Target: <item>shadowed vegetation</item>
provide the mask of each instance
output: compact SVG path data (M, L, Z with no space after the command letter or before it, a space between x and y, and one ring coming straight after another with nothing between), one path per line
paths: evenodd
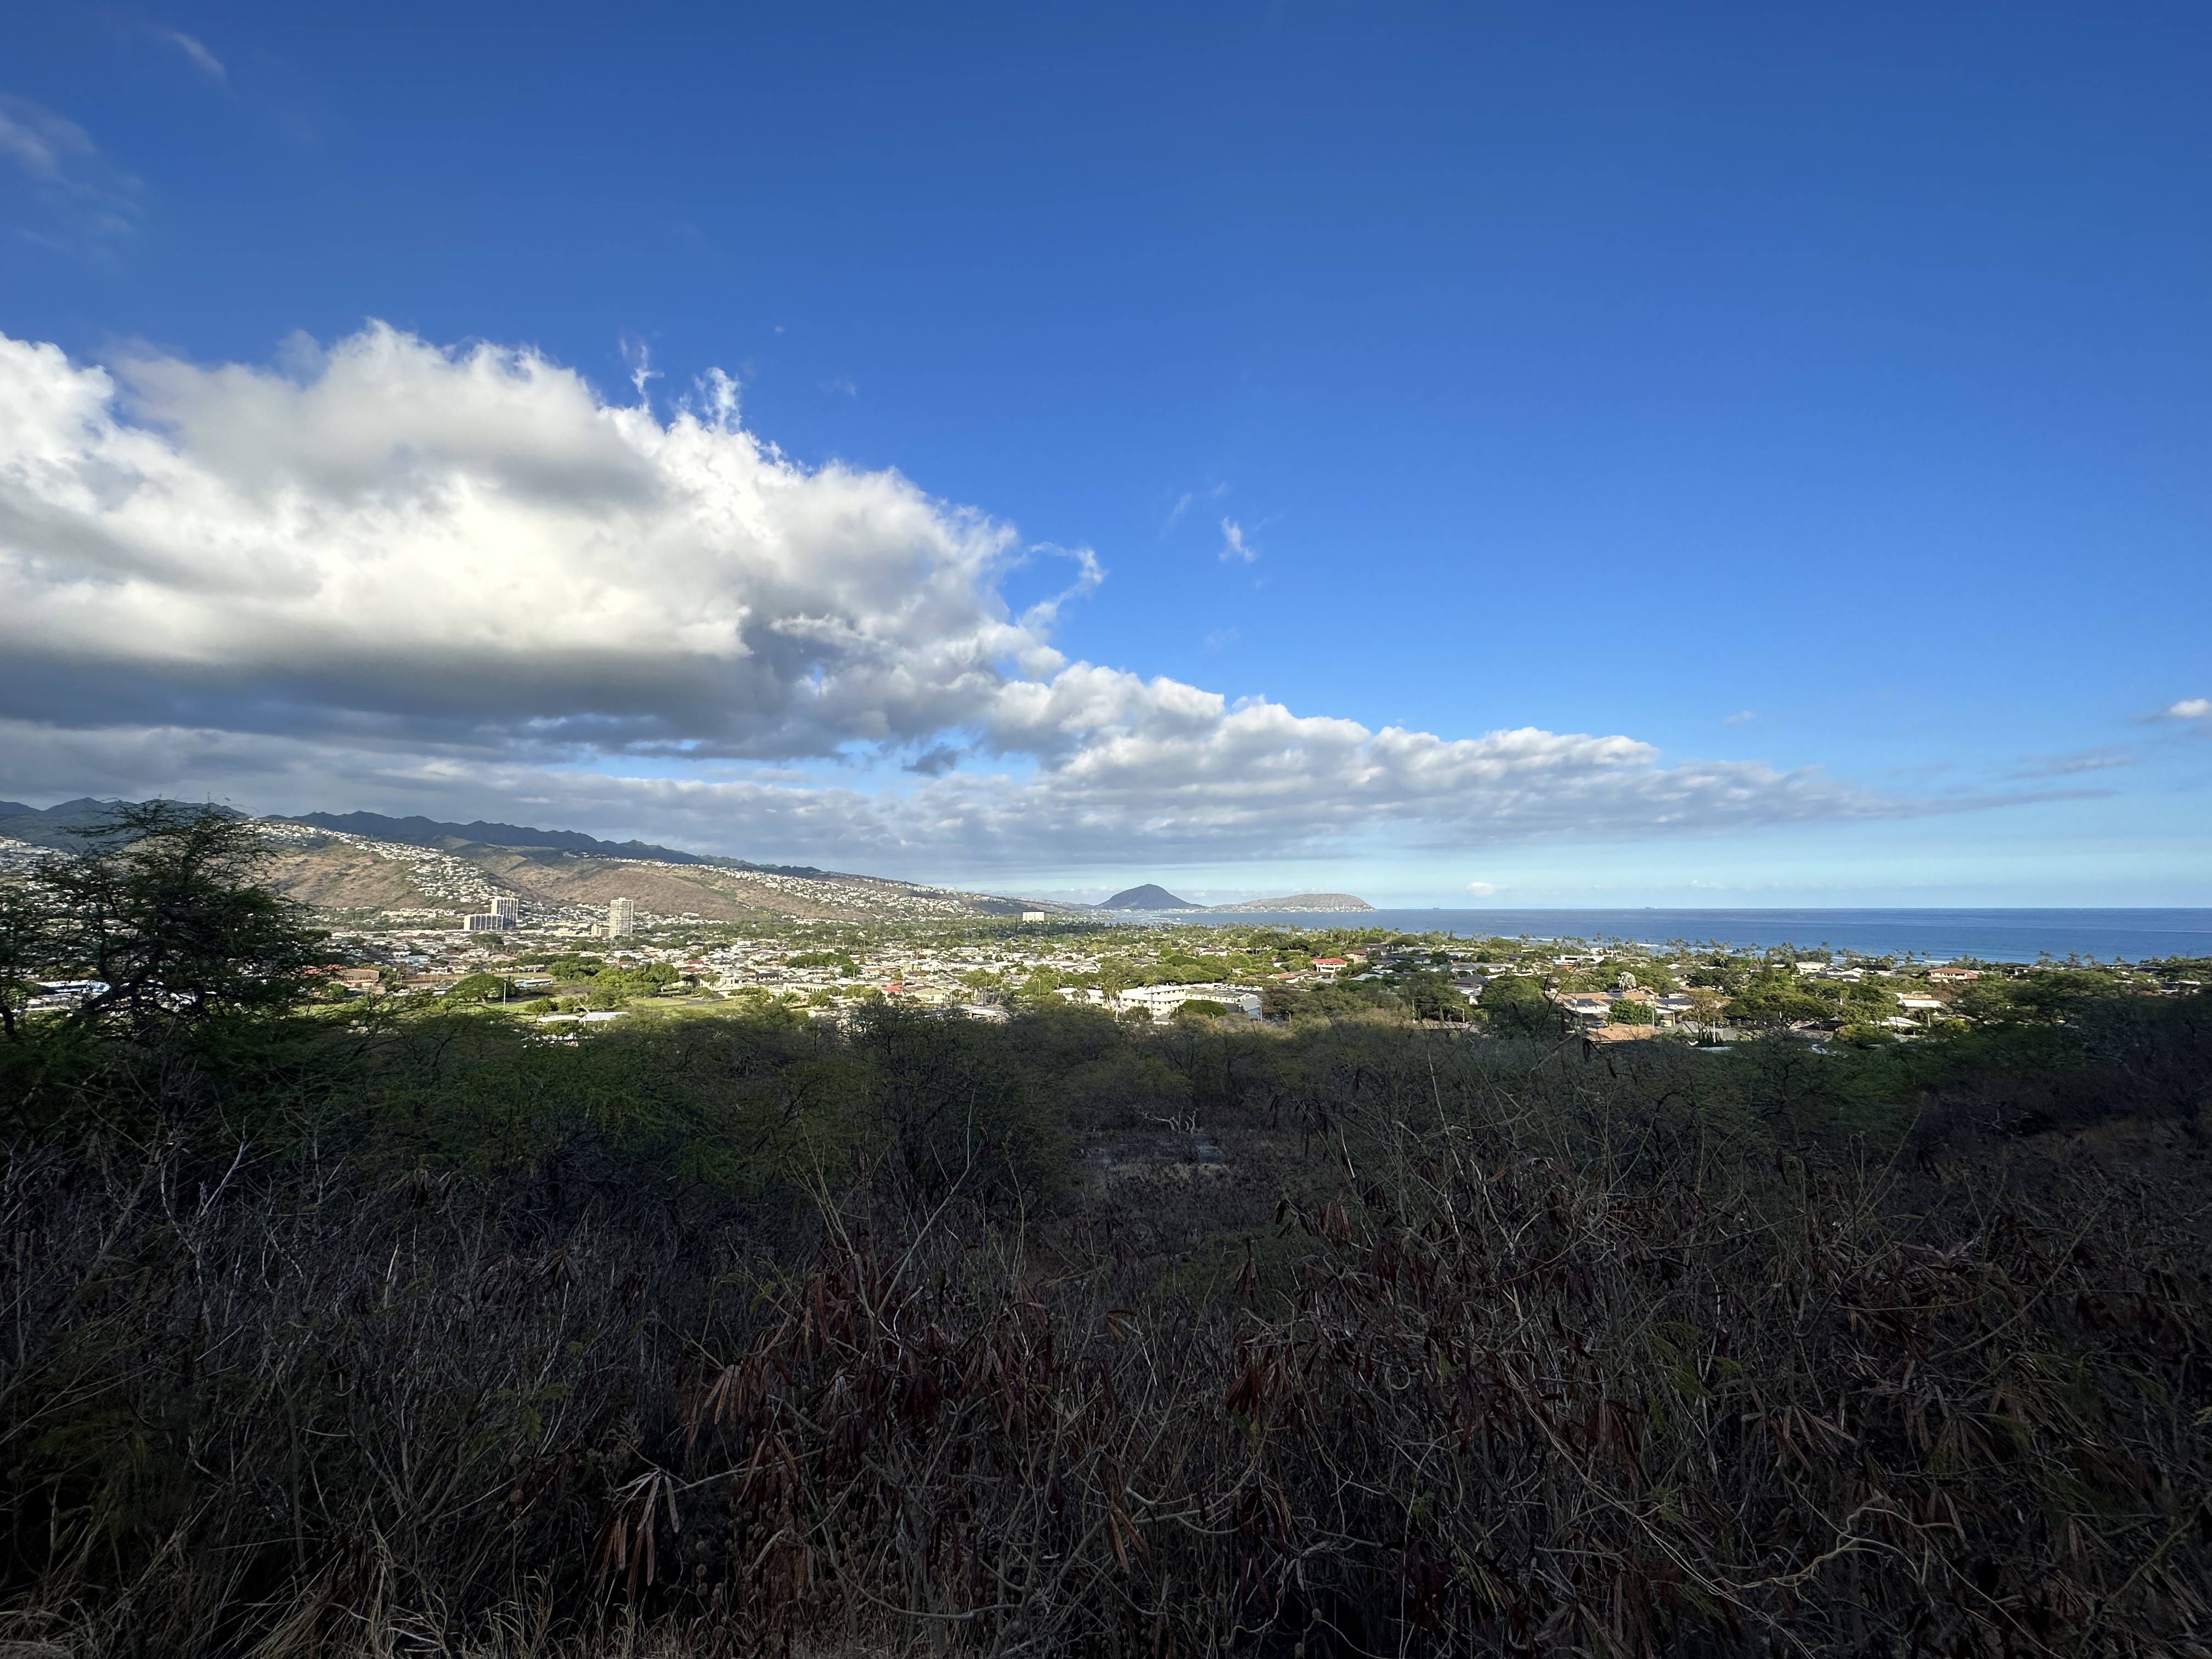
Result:
M1486 1000L1476 1029L1424 1030L1372 1012L1280 1030L1199 1018L1156 1028L1043 1006L994 1025L865 1006L842 1025L780 1010L653 1020L556 1043L481 1005L318 1001L301 919L255 900L251 995L167 997L19 1018L0 1051L8 1139L0 1171L0 1638L87 1655L740 1652L2171 1655L2202 1650L2212 1581L2203 1108L2212 1064L2204 999L2114 995L2091 976L2018 982L1972 1030L1833 1053L1781 1036L1712 1055L1662 1039L1584 1054L1523 1000Z

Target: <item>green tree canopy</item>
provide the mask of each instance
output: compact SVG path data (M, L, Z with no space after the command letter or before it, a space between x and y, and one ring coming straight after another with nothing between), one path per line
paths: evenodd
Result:
M1487 982L1478 1003L1495 1031L1506 1035L1553 1038L1564 1033L1565 1022L1562 1011L1545 996L1541 984L1532 976L1516 975L1494 977Z
M269 860L268 844L250 822L222 809L156 802L115 808L106 821L87 830L83 849L50 855L0 903L0 1016L9 1036L16 1030L15 1014L42 978L76 980L99 985L67 1018L87 1027L118 1024L137 1029L238 1012L274 1012L300 1006L315 992L314 971L334 960L325 933L312 926L306 908L257 884Z

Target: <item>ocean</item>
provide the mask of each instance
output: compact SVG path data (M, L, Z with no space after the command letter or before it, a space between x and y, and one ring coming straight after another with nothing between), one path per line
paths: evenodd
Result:
M1717 942L1746 948L1790 945L1942 960L1969 957L1991 961L2032 962L2042 957L2140 960L2148 957L2212 957L2212 908L2133 908L1382 909L1359 913L1258 912L1119 915L1119 921L1310 927L1376 927L1403 932L1442 932L1462 937L1603 939L1651 944Z

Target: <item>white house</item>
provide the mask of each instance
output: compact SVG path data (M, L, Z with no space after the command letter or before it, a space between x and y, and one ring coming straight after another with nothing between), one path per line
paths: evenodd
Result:
M1261 1000L1256 991L1218 984L1193 985L1160 985L1126 988L1112 1000L1123 1008L1141 1007L1150 1012L1156 1021L1167 1021L1186 1001L1210 1000L1242 1012L1251 1019L1261 1018Z

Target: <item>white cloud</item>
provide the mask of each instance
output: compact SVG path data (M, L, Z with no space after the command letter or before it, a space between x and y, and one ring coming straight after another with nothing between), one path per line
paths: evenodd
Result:
M1479 897L1492 897L1502 890L1495 884L1478 880L1467 883L1465 890L1473 896Z
M1483 847L1553 837L1613 838L1891 815L1905 807L1809 774L1780 774L1749 763L1660 767L1649 747L1629 740L1521 731L1460 741L1297 716L1264 702L1222 710L1210 695L1166 681L1133 688L1133 719L1074 731L1057 761L981 771L934 764L927 753L894 781L861 781L823 768L693 769L682 775L640 777L488 754L183 726L85 726L0 720L0 797L27 799L158 791L270 811L357 808L538 823L755 857L917 870L1124 866L1136 847L1147 860L1194 864L1332 854L1361 842Z
M1722 724L1728 726L1734 726L1750 722L1756 719L1755 712L1747 709L1723 718Z
M1124 861L1136 836L1150 858L1220 860L1322 852L1366 839L1454 848L1563 836L1616 837L1884 816L1923 809L1802 769L1662 758L1635 738L1521 729L1459 738L1322 716L1066 658L1050 643L1059 605L1100 580L1085 550L1068 592L1014 615L999 583L1025 553L1006 526L931 498L896 472L800 467L736 425L734 389L717 379L671 419L604 401L580 377L528 350L444 351L379 325L328 349L289 348L286 374L141 356L109 371L72 364L56 348L0 339L0 793L22 796L161 790L231 797L259 810L370 807L539 821L750 854L930 868L1070 867Z
M826 754L846 744L909 742L988 713L1006 671L1057 666L1044 635L1052 606L1012 617L994 583L1019 555L1006 528L933 501L895 473L799 469L741 430L688 411L663 425L642 409L606 406L578 376L533 354L482 348L451 356L380 325L337 344L299 382L264 371L143 358L108 374L69 364L54 347L0 342L0 635L9 703L27 713L104 706L199 725L379 733L447 742L774 757Z
M1239 525L1231 519L1224 517L1221 521L1224 541L1218 556L1224 562L1241 561L1249 564L1260 557L1260 550L1248 541L1246 533Z
M2212 698L2197 697L2178 701L2161 712L2166 717L2190 720L2212 718Z

